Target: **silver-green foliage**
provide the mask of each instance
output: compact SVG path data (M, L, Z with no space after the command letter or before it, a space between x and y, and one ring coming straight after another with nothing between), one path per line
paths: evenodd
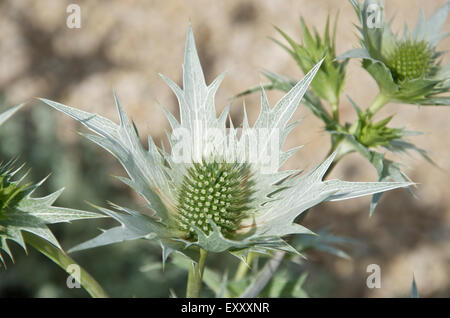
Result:
M26 250L26 242L23 236L23 231L33 234L49 242L58 248L62 250L57 240L46 224L66 222L79 219L102 217L99 213L93 212L89 212L53 206L53 204L63 191L62 189L44 197L32 197L33 192L45 181L45 179L36 184L25 183L26 173L17 178L17 176L23 167L15 168L16 160L11 160L0 165L0 262L5 265L5 260L1 252L4 251L13 260L14 260L11 250L8 245L8 240L13 241L18 244ZM0 125L18 110L23 106L19 105L0 114Z

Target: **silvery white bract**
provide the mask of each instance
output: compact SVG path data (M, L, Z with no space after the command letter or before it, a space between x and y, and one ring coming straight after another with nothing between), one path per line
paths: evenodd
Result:
M15 160L0 164L0 265L5 264L5 260L2 255L1 251L4 251L14 261L13 255L8 245L8 240L14 241L26 250L26 245L22 233L23 231L34 234L61 249L60 245L47 225L80 219L102 217L100 213L88 212L52 206L63 190L62 189L44 197L36 198L31 196L36 189L45 181L45 179L36 184L23 183L26 174L17 179L14 179L17 175L23 166L14 169ZM23 104L11 108L0 114L0 126L4 122L23 106Z
M5 111L0 114L0 125L1 125L7 120L15 113L22 108L24 104L22 104L12 107Z
M337 59L356 58L362 58L364 67L376 81L386 99L410 104L431 105L450 105L450 99L445 96L437 96L438 94L450 91L450 64L442 65L438 59L444 53L435 50L441 40L448 36L450 32L440 33L450 10L450 2L446 3L427 20L421 10L418 23L411 32L406 25L402 36L395 35L391 29L392 20L387 24L384 19L384 7L377 0L365 0L362 5L356 0L350 0L359 18L361 25L358 29L361 34L361 48L351 50L341 55Z
M206 85L203 73L197 53L191 28L188 29L183 69L183 90L167 78L163 77L178 98L180 113L180 120L167 113L173 132L169 135L172 150L180 146L191 155L188 162L183 161L186 157L157 148L153 140L148 137L148 150L142 146L137 131L115 98L120 120L119 125L98 115L83 111L48 100L40 99L45 103L81 122L95 134L84 134L87 138L104 148L116 157L127 171L129 178L120 178L137 192L148 202L148 211L136 211L114 205L115 210L98 208L104 213L117 220L121 225L105 231L95 238L75 247L72 251L85 249L128 240L143 238L159 240L163 248L163 262L174 249L194 258L199 247L211 252L236 251L244 249L263 251L278 249L296 252L281 238L289 234L310 233L309 230L294 222L295 218L308 209L324 201L337 201L385 191L410 185L404 182L348 182L337 180L321 181L335 155L301 177L299 171L277 171L280 167L296 149L285 152L281 151L285 138L297 123L288 124L319 67L320 62L271 109L263 91L261 102L261 111L254 125L250 127L246 114L239 130L230 122L230 128L226 128L229 106L217 118L214 102L214 96L223 77L219 76L211 85ZM223 157L230 152L250 155L249 161L232 163ZM264 131L266 139L257 139L259 153L249 153L251 146L250 135ZM226 152L219 148L225 143L215 143L211 148L210 130L220 134L226 141ZM270 147L270 158L276 155L277 166L273 169L268 169L265 155ZM198 155L195 149L207 149ZM275 149L272 136L277 136ZM183 135L184 141L177 143Z

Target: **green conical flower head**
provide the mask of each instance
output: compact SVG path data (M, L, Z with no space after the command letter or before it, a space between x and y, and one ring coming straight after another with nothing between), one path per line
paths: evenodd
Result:
M419 78L429 74L433 63L433 53L425 41L415 41L406 40L399 44L393 51L388 58L386 63L391 70L395 81L409 80Z
M179 189L176 220L177 227L186 233L187 239L195 239L196 237L194 226L201 230L207 235L212 231L211 221L214 222L225 237L231 237L238 228L242 219L249 215L250 211L248 206L252 192L252 188L251 173L249 164L208 162L203 161L202 163L195 163L188 168L183 181Z

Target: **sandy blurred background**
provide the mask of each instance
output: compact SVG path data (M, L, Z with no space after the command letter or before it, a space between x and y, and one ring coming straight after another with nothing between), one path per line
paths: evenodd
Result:
M48 98L117 120L111 90L116 91L122 104L139 128L142 136L150 134L158 141L169 127L163 113L161 105L177 114L176 98L157 73L164 74L180 84L185 35L188 24L192 23L202 64L208 83L225 70L227 75L218 93L216 104L220 111L232 96L263 81L259 71L266 69L297 79L303 76L293 59L266 37L279 37L273 28L275 24L299 42L300 38L299 16L303 16L308 24L322 32L328 14L340 13L337 35L337 55L357 46L354 12L349 2L333 0L307 1L223 1L180 1L75 1L81 8L82 25L80 29L66 28L66 6L74 1L50 0L31 1L21 0L2 0L0 4L0 93L4 108L38 96ZM379 117L397 113L391 125L425 133L410 140L428 150L442 170L434 167L418 156L394 158L405 164L405 171L419 185L415 192L417 200L402 190L390 192L384 196L373 218L368 217L369 198L320 205L304 221L312 230L331 225L334 233L354 238L364 243L364 247L348 249L354 261L343 260L321 253L311 254L308 264L310 293L314 296L351 297L396 297L409 295L414 272L421 296L450 297L450 108L445 108L390 104L380 112ZM49 191L65 185L66 190L60 203L87 208L84 199L98 204L123 196L124 201L134 199L126 187L109 178L109 174L122 174L120 166L103 151L83 141L76 133L80 128L75 122L51 111L41 104L33 103L11 120L2 136L4 156L20 152L39 176L53 172ZM51 282L63 278L41 268L47 260L31 251L29 257L17 248L17 264L0 273L0 295L53 296L65 295ZM329 141L321 123L303 106L294 116L303 120L288 139L286 146L305 145L288 163L286 167L309 169L321 161L328 151ZM361 106L368 107L378 91L375 83L355 59L348 65L345 92ZM405 21L412 27L416 23L420 8L429 16L446 1L392 1L386 0L387 17L396 16L393 28L400 31ZM128 248L116 246L117 256L92 260L100 252L85 252L78 260L96 275L102 275L108 268L114 277L124 272L128 278L137 264L123 264L122 258L132 259ZM356 153L343 160L330 175L348 180L376 180L376 171ZM86 234L87 228L72 230L64 226L58 229L63 246L68 247L94 235L97 224ZM117 296L166 296L167 290L139 294L135 291L149 289L148 281L142 286L138 275L121 283L139 287L124 289ZM373 263L381 265L382 288L371 290L366 287L366 266ZM256 118L259 107L259 95L245 97L251 121ZM341 105L341 118L350 122L356 115L343 95ZM242 118L242 100L237 100L232 109L232 116L236 123ZM41 275L41 281L31 278L30 261ZM148 279L163 284L159 273L147 274ZM439 45L440 50L450 50L450 37ZM282 94L273 91L269 96L273 105ZM444 27L443 32L450 30L450 17ZM33 281L28 288L24 282Z

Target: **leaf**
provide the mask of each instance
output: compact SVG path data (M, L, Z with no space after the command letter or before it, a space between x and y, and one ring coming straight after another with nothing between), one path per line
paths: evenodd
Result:
M413 276L411 292L411 298L420 298L419 294L415 280L414 275Z
M262 92L261 103L262 105L260 113L255 122L253 129L270 129L270 132L265 140L268 142L257 145L263 149L269 149L273 133L277 132L284 138L280 138L279 143L280 162L283 162L283 154L282 147L287 136L292 127L287 125L292 116L300 103L316 73L317 73L323 60L318 63L306 74L304 78L300 81L283 97L277 102L273 108L270 108L267 98L264 91Z
M384 63L380 62L373 62L369 60L363 60L362 64L365 69L370 73L377 83L382 93L387 96L395 96L399 89L398 85L394 81L392 75L389 69Z
M337 57L336 56L336 60L342 60L350 58L358 58L371 60L373 62L379 62L379 61L370 56L370 55L367 49L365 48L355 48L357 49L353 49L349 50Z
M336 245L361 245L361 243L357 240L341 236L333 235L326 229L319 230L316 234L312 235L308 234L302 234L298 235L293 238L293 245L301 252L305 252L311 249L326 252L341 258L348 259L352 258L343 250Z
M426 98L420 101L419 105L430 106L450 106L450 97L433 97L431 98Z
M240 296L240 298L252 298L257 297L269 281L278 268L279 265L284 256L284 252L277 252L273 258L269 259L265 265L257 274L250 285L248 286Z
M379 181L411 182L410 178L404 173L401 170L399 164L386 159L384 155L378 152L369 149L357 141L354 135L346 133L334 131L333 133L345 137L345 144L340 147L347 148L346 153L353 151L357 151L373 165L377 172ZM383 192L373 194L370 206L370 215L373 215L376 207L383 193ZM386 147L391 151L396 144L395 142L394 142L393 146ZM415 151L425 151L420 148ZM426 156L426 152L420 153ZM407 131L402 133L407 134ZM397 148L398 152L401 149ZM403 142L401 145L405 145Z
M406 103L412 104L416 103L416 102L420 104L421 100L432 93L434 88L438 85L440 81L432 79L419 78L415 79L409 80L399 85L399 90L394 96L397 100L402 101Z
M116 243L130 240L134 240L142 238L146 238L151 239L156 237L156 233L163 231L157 223L157 221L147 216L142 215L134 211L114 205L119 211L113 211L105 208L97 207L102 213L111 217L120 223L121 223L121 226L116 227L103 231L103 233L92 239L78 245L70 249L69 253L82 250Z
M320 67L322 61L315 65L313 69L286 94L272 109L263 107L254 125L255 128L262 127L266 127L283 129L284 128L298 106L314 76ZM267 98L263 95L263 103L267 103Z
M21 105L14 106L0 114L0 125L1 125L7 120L15 113L25 105L26 104L19 104Z
M16 181L12 179L21 168L12 171L13 161L0 167L0 201L1 205L0 210L0 251L3 250L14 261L13 256L8 246L8 240L14 241L26 250L26 245L23 236L23 232L31 233L55 246L56 248L61 249L57 240L47 226L49 224L64 222L68 222L81 219L98 218L104 216L98 213L57 207L52 205L63 191L61 190L47 196L39 198L31 197L32 194L46 179L35 185L21 185L22 178ZM5 262L0 252L0 260L5 266Z
M190 153L196 162L200 162L203 154L199 151L208 148L207 141L208 131L211 129L225 129L225 119L223 115L216 119L216 111L214 101L216 92L225 74L218 76L209 86L206 85L197 51L195 46L195 42L191 26L189 26L187 37L183 68L183 90L174 82L163 75L160 75L169 86L176 96L179 104L180 116L180 123L179 128L185 129L189 134L184 145L188 148Z
M388 146L386 146L386 148L393 152L400 152L409 153L411 150L418 153L419 154L426 160L431 164L437 167L437 165L431 158L426 150L418 147L411 143L403 139L395 139L391 141L390 141Z
M439 42L444 38L449 35L449 31L443 34L440 34L440 30L441 30L445 22L450 11L450 3L446 2L440 9L438 9L426 22L422 11L417 25L412 34L413 37L420 40L425 39L432 47L436 47Z
M280 270L276 272L271 280L267 285L261 292L259 296L265 298L265 297L274 298L285 298L289 297L304 298L308 297L308 294L302 288L305 281L308 275L307 273L302 273L298 276L292 274L285 270Z
M407 187L415 183L409 182L349 182L338 180L330 180L324 182L332 189L336 189L336 192L327 199L329 201L335 201L358 197L376 193L379 193L398 188L403 187Z
M236 97L244 96L258 91L261 92L264 90L274 90L274 89L282 91L287 92L295 86L295 81L292 80L275 73L268 71L263 71L262 73L270 82L270 84L266 84L255 87L236 95ZM303 97L302 103L312 111L314 115L321 119L325 124L327 128L335 127L336 123L330 116L322 104L319 98L310 90L308 90Z
M115 95L115 100L120 119L120 126L101 116L83 111L55 102L45 99L39 99L44 103L68 115L77 120L97 135L84 134L85 137L102 147L116 157L121 162L131 179L122 178L118 178L130 186L142 196L148 203L150 208L163 220L167 220L168 211L155 189L163 189L166 196L170 197L172 193L169 186L166 172L161 164L162 158L151 138L149 138L149 147L148 152L143 148L135 129L123 111L118 101Z
M76 265L79 269L79 283L92 297L97 298L107 298L108 296L101 286L97 283L93 277L80 266L71 258L60 249L49 243L45 240L31 234L25 232L24 237L26 242L31 245L54 262L70 275L74 274L68 270L70 266ZM75 274L74 278L78 281L78 277Z
M380 180L394 180L400 182L410 180L400 169L399 164L386 159L385 159L383 154L373 152L371 162L377 170L378 175ZM381 197L382 193L374 195L371 202L370 211L370 215L372 215Z

